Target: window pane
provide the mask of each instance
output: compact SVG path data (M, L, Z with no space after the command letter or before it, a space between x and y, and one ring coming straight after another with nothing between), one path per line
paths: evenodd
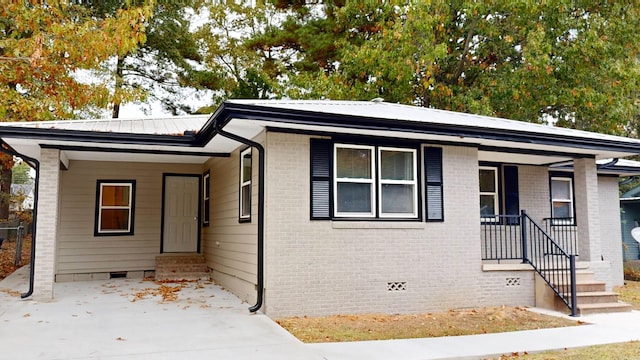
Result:
M337 202L336 206L338 212L348 212L367 213L371 213L372 208L371 197L371 184L353 183L337 183Z
M553 217L556 218L567 218L571 217L571 203L567 202L554 202L553 205Z
M130 186L104 185L102 188L102 206L129 206L129 197Z
M414 180L413 167L413 153L404 151L390 151L384 150L380 152L381 174L381 179L388 180Z
M493 195L481 195L480 198L480 212L481 216L493 216L496 214L495 203L495 196Z
M100 229L104 231L115 230L129 230L129 209L103 209L101 219Z
M495 170L479 169L480 192L496 192L495 183L496 185L495 178Z
M242 212L241 215L244 216L250 216L251 212L251 186L249 185L244 185L246 186L242 186L241 193L242 208Z
M414 185L383 184L382 187L381 199L382 213L398 213L413 214L414 210L413 208L414 200Z
M371 149L342 148L337 147L336 150L336 158L337 178L349 178L370 179L372 178L371 169Z
M551 184L552 190L552 198L557 199L570 199L570 195L571 191L570 186L570 181L560 180L552 180Z
M251 180L251 162L252 164L251 157L251 152L249 151L242 156L242 182L246 182Z

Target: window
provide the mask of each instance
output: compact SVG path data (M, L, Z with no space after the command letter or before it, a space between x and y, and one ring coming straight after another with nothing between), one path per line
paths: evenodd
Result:
M518 174L518 167L510 165L490 164L485 163L479 166L479 185L480 207L480 215L483 222L500 222L506 224L516 225L520 222L518 216L520 212L519 205Z
M239 212L239 218L242 222L251 220L251 199L252 177L252 155L251 148L248 148L240 153L240 189Z
M553 222L560 221L563 223L573 222L574 213L573 190L573 179L570 177L566 177L552 176L550 181L551 199L551 211Z
M499 219L495 216L499 214L498 180L498 169L495 167L487 167L481 166L479 170L479 180L480 202L480 216L485 219L482 221L496 221Z
M374 148L370 146L358 146L336 145L334 151L334 167L335 181L334 185L335 191L334 195L335 213L336 216L367 217L371 217L375 216L374 211L375 204L374 195L374 164L373 160L374 152Z
M132 235L134 227L134 210L135 188L135 180L116 181L110 180L98 180L97 184L96 217L94 234L97 236L102 235Z
M208 171L202 176L203 182L203 226L209 226L210 218L210 172Z
M334 216L341 217L417 218L418 214L417 207L417 153L415 149L339 144L334 145Z
M378 147L379 187L380 200L379 205L379 213L381 217L417 217L417 206L418 202L417 189L416 150L410 149L392 148Z

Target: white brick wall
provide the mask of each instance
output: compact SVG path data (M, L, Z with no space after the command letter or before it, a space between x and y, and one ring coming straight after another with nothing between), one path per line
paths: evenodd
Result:
M481 269L477 150L465 147L444 147L444 175L445 223L407 222L348 222L319 220L309 221L309 137L299 135L267 133L267 220L266 224L267 302L266 312L273 317L296 315L320 315L340 313L385 312L424 312L478 305L481 285L478 280L483 276ZM387 288L388 282L406 282L406 290L389 292Z
M60 176L59 165L59 150L42 148L41 151L39 180L38 199L37 228L35 248L35 258L34 269L35 273L34 282L34 292L33 296L36 300L43 301L47 301L53 299L53 286L55 275L56 243L58 227L58 207Z
M601 235L601 247L604 260L610 262L611 278L607 285L614 286L623 285L624 281L623 274L621 231L618 179L617 177L609 177L599 176L598 181L599 208Z
M580 256L580 261L600 261L602 254L600 236L600 219L598 187L598 180L595 159L574 159L574 180L576 216L576 221L578 225L578 237ZM617 222L620 223L618 210L618 218Z

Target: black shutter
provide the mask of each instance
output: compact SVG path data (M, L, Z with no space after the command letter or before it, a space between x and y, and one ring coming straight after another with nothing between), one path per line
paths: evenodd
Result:
M331 219L331 213L330 199L331 189L331 153L332 145L331 141L322 139L311 139L310 148L310 155L311 171L310 178L311 200L311 209L310 211L311 219Z
M434 147L426 147L424 150L424 157L425 177L426 181L425 185L426 217L427 221L444 221L443 196L443 185L442 162L442 149Z
M505 215L520 215L519 200L518 177L518 166L503 166L504 185L505 207L504 211ZM517 224L519 220L509 218L509 224Z

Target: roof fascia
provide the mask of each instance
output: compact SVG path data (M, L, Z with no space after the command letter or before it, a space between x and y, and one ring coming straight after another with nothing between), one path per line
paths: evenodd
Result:
M53 140L77 142L112 143L139 145L187 146L198 146L195 142L195 136L191 134L175 135L163 135L147 134L104 132L77 130L42 128L20 127L4 127L0 129L0 137L7 138L16 138L38 140Z
M358 116L324 113L293 109L286 109L247 104L224 102L216 111L197 135L199 144L206 138L211 139L215 134L214 123L220 123L223 128L231 119L262 120L283 123L339 127L360 130L364 129L397 132L408 132L484 139L541 145L571 147L589 150L602 150L635 153L640 153L640 147L634 144L605 139L579 138L554 134L540 134L523 131L504 129L474 127L461 125L423 123L412 121L383 119Z

